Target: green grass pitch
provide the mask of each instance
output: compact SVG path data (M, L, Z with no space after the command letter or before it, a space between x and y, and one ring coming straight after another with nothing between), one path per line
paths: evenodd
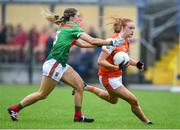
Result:
M154 125L145 125L140 122L133 114L130 109L129 104L122 100L119 100L117 104L113 105L106 102L102 100L96 96L90 93L86 92L84 93L83 110L84 114L95 119L95 122L90 124L84 123L73 123L74 106L73 101L73 96L71 96L71 88L67 87L56 87L46 100L40 101L37 103L22 110L20 113L19 122L12 122L7 112L7 108L11 105L18 102L27 95L32 92L38 90L38 86L24 86L26 87L11 85L0 85L0 129L6 129L4 128L13 129L39 129L37 128L46 129L51 129L55 128L62 129L176 129L180 128L180 93L173 93L162 91L155 91L135 90L131 90L138 98L142 108L147 116L154 122Z

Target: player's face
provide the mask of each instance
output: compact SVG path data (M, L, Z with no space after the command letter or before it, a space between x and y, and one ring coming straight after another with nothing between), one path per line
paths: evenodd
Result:
M73 22L77 24L79 24L82 20L82 18L79 12L76 13L76 14L72 19Z
M133 22L128 22L126 27L124 29L124 34L127 36L125 37L131 38L133 36L135 28L135 26Z

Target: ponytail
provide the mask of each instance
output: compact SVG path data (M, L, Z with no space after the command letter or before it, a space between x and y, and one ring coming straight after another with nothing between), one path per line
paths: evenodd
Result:
M45 9L43 9L42 12L43 17L50 22L57 24L61 23L60 22L59 15L55 13L53 13Z
M69 8L65 9L65 10L62 17L61 17L57 14L44 9L42 10L42 14L46 20L48 20L50 22L57 24L57 25L62 24L63 24L67 21L69 21L70 17L74 17L76 15L77 11L76 9L72 8Z

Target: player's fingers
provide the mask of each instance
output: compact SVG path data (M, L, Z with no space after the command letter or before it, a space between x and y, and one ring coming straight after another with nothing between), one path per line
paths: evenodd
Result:
M143 64L141 71L142 73L144 70L144 66Z
M130 65L129 61L125 66L129 67L128 66Z

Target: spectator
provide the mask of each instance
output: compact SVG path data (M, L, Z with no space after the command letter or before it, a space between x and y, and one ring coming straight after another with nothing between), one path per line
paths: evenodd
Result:
M0 61L4 61L5 48L6 42L6 32L7 30L5 25L1 25L0 23L0 53L1 57L0 55Z
M15 60L18 61L24 61L26 56L26 48L28 41L28 36L27 32L24 31L22 25L20 24L18 24L15 30L15 35L12 45L12 53L16 54L15 55Z
M48 30L48 37L45 48L45 57L46 59L49 54L53 45L53 43L55 36L55 32L54 28L52 28Z
M90 26L88 30L88 34L93 37L97 38L98 36L96 32L94 27L92 26Z
M91 74L92 75L94 68L93 69L94 65L93 67L93 61L95 54L95 48L91 48L87 49L85 51L85 49L81 51L81 59L80 57L81 65L79 68L79 69L81 73L79 73L83 75L81 76L85 78L90 78Z
M7 26L6 39L6 40L8 44L12 44L13 43L13 39L15 35L14 29L13 25L9 24Z
M0 28L0 44L5 44L6 42L6 37L7 27L5 25L1 25Z
M30 49L29 47L30 51L32 48L32 50L34 54L35 61L38 62L40 61L40 55L39 50L38 52L35 48L38 46L39 42L39 31L38 33L37 29L35 25L30 29L29 34L29 40L30 44L29 42L30 46L29 44Z
M42 31L41 31L39 39L39 43L38 46L36 46L34 50L37 52L39 52L40 56L40 60L42 63L45 59L45 51L46 45L48 38L48 29L45 27L43 27Z
M15 32L15 37L14 38L13 45L17 48L23 48L27 42L28 40L28 36L27 32L24 31L22 25L20 24L18 25L17 26Z
M31 43L33 48L34 48L38 45L39 41L39 32L38 32L36 27L34 24L33 27L30 29L29 34L29 41L33 42Z

